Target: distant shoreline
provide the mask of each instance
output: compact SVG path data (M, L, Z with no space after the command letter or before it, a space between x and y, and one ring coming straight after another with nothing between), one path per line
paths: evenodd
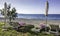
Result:
M45 20L46 18L44 14L17 14L17 18L15 19L31 19L34 20L32 19L37 20ZM50 20L60 20L60 14L48 14L48 15L47 19ZM0 18L1 19L2 19L4 18Z
M38 20L32 19L28 19L16 18L16 19L11 21L16 22L24 22L28 24L36 24L37 25L41 23L45 23L45 20ZM60 25L60 20L48 20L47 24L48 23L49 24ZM4 18L0 18L0 22L4 22ZM7 21L9 21L8 18Z
M21 18L15 18L15 20L21 20L19 19L30 20L47 20L45 19L33 19ZM4 20L6 18L0 17L0 20ZM46 19L49 20L53 20L60 21L60 20L54 19ZM8 19L8 18L7 17L7 19Z

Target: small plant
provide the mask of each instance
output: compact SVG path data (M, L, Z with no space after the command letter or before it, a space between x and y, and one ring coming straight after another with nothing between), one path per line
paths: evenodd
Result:
M0 22L0 28L6 28L4 27L5 23L4 22Z
M30 32L33 27L34 29L34 25L24 25L26 26L22 26L18 27L18 31L23 32Z
M25 26L26 24L27 23L21 22L19 22L19 26Z
M46 31L49 32L50 28L50 27L45 24L40 24L40 32Z
M13 30L13 28L11 27L6 28L9 30Z

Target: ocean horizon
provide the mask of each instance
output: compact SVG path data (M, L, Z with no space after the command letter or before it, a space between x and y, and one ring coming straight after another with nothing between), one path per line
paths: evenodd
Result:
M18 16L17 14L18 18L29 19L40 19L45 20L46 18L47 17L43 14L18 14ZM50 20L60 20L60 14L48 14L47 19Z
M43 14L17 14L17 18L28 19L35 19L39 20L40 19L45 20L46 18L47 17ZM60 20L60 14L48 14L47 19L50 20ZM2 17L4 16L0 14L0 17Z

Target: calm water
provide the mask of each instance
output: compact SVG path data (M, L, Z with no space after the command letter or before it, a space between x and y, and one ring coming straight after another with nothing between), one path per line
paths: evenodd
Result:
M18 14L18 18L30 19L45 19L46 18L44 14ZM60 20L60 14L49 14L47 18L49 20Z

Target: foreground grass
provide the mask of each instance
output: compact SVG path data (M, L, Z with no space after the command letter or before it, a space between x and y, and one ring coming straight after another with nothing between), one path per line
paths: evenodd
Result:
M2 27L2 26L5 24L0 22L0 36L35 36L35 34L32 34L28 32L27 33L17 32L18 31L11 29L7 29L9 30L4 31ZM40 33L36 36L55 36L52 34L46 35L42 33Z

